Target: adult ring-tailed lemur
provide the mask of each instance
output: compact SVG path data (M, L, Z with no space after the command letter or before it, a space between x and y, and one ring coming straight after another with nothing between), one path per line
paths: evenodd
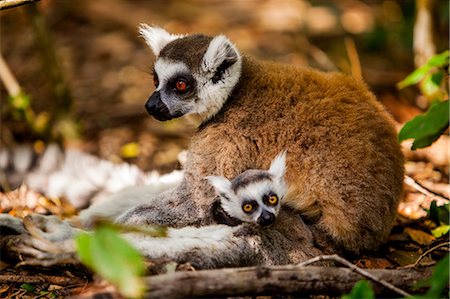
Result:
M149 258L165 257L180 262L189 262L197 268L297 263L318 254L348 252L357 254L362 251L376 249L389 233L402 191L403 161L392 119L362 82L340 73L323 73L309 68L264 62L242 55L225 36L185 35L173 35L160 28L141 25L140 32L157 57L153 69L155 90L146 103L144 108L156 119L163 121L187 115L194 115L202 121L190 144L182 182L175 188L156 195L145 187L130 189L115 195L113 200L99 207L93 207L80 215L81 220L88 224L90 218L107 210L120 223L139 225L157 224L171 227L167 238L155 239L146 236L126 235ZM217 200L215 190L206 177L219 176L232 179L248 169L268 169L273 158L283 150L287 150L285 179L288 189L275 221L270 225L262 227L251 222L228 226L213 208ZM18 226L19 220L2 217L2 226ZM131 207L120 214L115 206L122 208L127 201Z

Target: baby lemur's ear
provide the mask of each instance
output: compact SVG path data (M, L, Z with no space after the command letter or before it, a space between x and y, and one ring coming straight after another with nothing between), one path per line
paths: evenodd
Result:
M281 179L284 175L286 170L286 150L284 150L284 151L278 154L273 160L268 171L270 174L274 175L277 179Z
M202 67L203 71L208 72L214 72L219 71L220 67L222 72L235 63L241 58L239 53L236 47L230 42L228 38L223 35L220 35L213 38L210 43L206 52L203 57L202 62Z
M165 30L161 28L156 26L152 27L146 24L140 24L139 31L140 35L144 38L146 43L152 50L156 57L160 52L167 44L176 39L183 37L185 35L179 35L171 34Z
M208 176L207 178L211 185L215 188L216 192L218 195L222 195L222 194L226 196L231 192L231 182L226 178L222 176Z

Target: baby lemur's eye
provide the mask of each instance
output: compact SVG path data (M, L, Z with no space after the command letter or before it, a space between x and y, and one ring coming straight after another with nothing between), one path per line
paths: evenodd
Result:
M184 80L182 79L178 79L175 84L175 87L178 92L184 92L186 91L188 87L188 83Z
M268 199L268 202L269 204L275 206L273 205L277 205L278 201L278 197L277 196L273 194L274 195L270 195Z
M153 77L153 82L155 87L158 87L159 83L159 82L158 78L156 74L154 74Z
M244 212L249 213L253 210L253 205L251 204L247 204L249 203L245 204L244 203L243 208L242 206Z
M250 202L247 202L243 203L242 208L242 210L246 213L252 213L258 206L259 205L255 202L254 201Z

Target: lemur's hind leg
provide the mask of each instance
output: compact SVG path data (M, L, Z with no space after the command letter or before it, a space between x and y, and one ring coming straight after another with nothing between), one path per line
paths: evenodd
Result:
M322 251L315 247L315 240L313 234L298 215L293 210L281 210L276 222L270 227L262 228L253 224L242 224L237 226L215 225L197 227L169 228L167 238L151 238L147 236L138 234L127 234L126 238L136 246L147 258L172 260L178 263L189 263L198 269L263 265L296 264L318 255L322 255Z

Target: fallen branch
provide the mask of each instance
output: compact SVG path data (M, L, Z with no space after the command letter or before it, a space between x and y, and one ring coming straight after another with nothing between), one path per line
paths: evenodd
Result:
M309 267L290 265L284 266L235 268L231 269L206 270L191 272L178 272L148 277L145 282L151 287L147 296L153 298L168 298L205 297L212 296L216 297L256 295L285 295L289 294L298 296L319 295L339 295L350 292L355 283L364 277L347 268ZM431 277L431 269L421 271L409 270L382 270L366 270L366 272L382 281L406 290L412 290L412 286L419 280ZM379 284L374 284L374 291L380 296L397 294L393 291Z
M40 0L3 0L1 1L0 2L0 10L3 10L19 6L30 3L35 2Z
M410 297L411 295L406 292L387 282L375 276L366 270L364 270L351 263L345 259L337 255L327 255L323 256L318 256L299 264L299 266L307 266L320 261L333 261L343 265L363 276L371 280L380 284L396 293L401 295L405 297Z
M421 193L433 199L437 200L441 200L450 201L450 199L431 190L423 186L412 178L412 177L405 175L404 180L405 183Z

